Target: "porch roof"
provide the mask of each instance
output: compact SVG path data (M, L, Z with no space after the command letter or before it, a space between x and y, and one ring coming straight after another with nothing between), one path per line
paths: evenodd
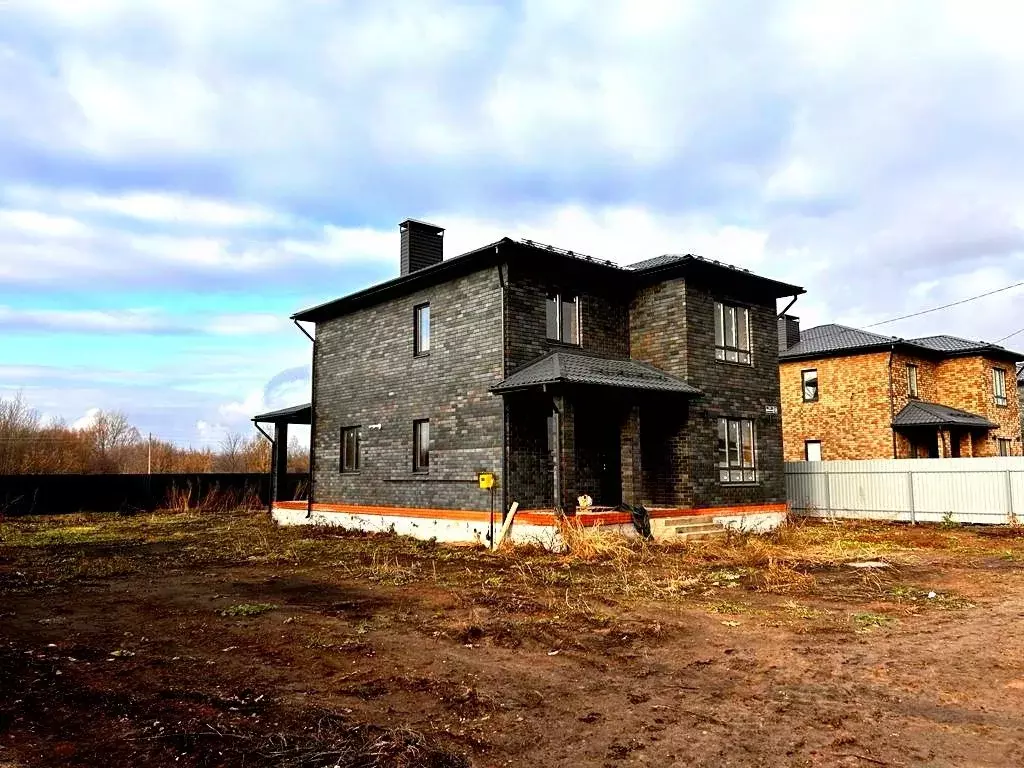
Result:
M307 425L311 423L311 403L306 403L258 415L253 417L252 421L258 423L274 423L303 424Z
M555 351L544 356L509 376L491 390L497 393L505 393L553 384L598 385L646 391L676 393L690 395L701 395L701 391L688 383L651 365L628 358L608 358L572 351Z
M920 401L911 401L897 414L893 422L893 427L962 427L980 429L992 429L998 426L984 417L970 412L935 403Z

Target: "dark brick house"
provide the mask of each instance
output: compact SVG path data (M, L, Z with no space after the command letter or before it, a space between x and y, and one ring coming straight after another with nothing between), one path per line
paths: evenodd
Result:
M529 241L500 240L454 258L443 259L443 229L409 219L401 224L400 274L397 278L296 314L295 321L314 323L311 504L388 507L409 510L487 510L491 498L478 484L479 473L494 473L502 510L515 500L526 510L574 509L578 495L589 494L597 507L633 503L673 509L774 504L785 502L779 396L777 298L803 293L802 289L691 255L663 256L624 267Z

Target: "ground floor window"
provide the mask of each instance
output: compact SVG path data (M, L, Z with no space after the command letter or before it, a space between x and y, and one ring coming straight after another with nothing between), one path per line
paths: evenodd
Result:
M341 428L341 455L340 470L344 473L354 473L359 471L360 467L360 427L356 426Z
M805 441L805 461L821 461L821 441L815 440Z
M414 422L413 437L413 472L427 472L429 467L430 425L429 420L418 420Z
M1011 456L1011 440L1007 438L998 438L998 452L1000 456Z
M718 462L720 483L733 483L756 482L756 432L754 422L748 419L729 419L723 418L718 420Z

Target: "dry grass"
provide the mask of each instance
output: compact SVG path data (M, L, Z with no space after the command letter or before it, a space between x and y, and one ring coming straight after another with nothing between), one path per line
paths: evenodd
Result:
M182 486L173 483L167 493L164 503L164 508L171 512L182 514L200 514L223 513L241 509L253 510L260 509L263 505L259 498L253 491L234 488L222 489L216 484L200 497L198 490L189 482Z
M574 559L587 562L599 560L630 560L635 556L639 548L635 540L630 539L618 532L605 529L600 526L585 526L577 518L568 517L558 520L558 532L566 554Z

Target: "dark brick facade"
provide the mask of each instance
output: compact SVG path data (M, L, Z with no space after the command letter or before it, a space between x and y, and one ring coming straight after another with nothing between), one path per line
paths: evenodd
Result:
M488 509L490 493L479 489L476 477L482 471L494 472L500 479L502 459L503 403L488 390L502 378L502 291L496 269L487 269L324 322L317 325L315 395L314 493L316 502L466 509ZM340 429L346 426L361 426L361 469L357 475L340 472ZM426 474L413 473L412 443L413 421L430 419L430 469ZM431 308L431 343L429 355L418 357L413 354L413 307L428 302Z
M733 295L725 288L677 278L636 287L619 271L589 263L525 256L514 246L498 264L317 323L315 383L314 502L487 510L490 496L477 487L476 474L484 470L498 475L498 503L519 502L522 508L574 507L577 495L588 493L600 504L641 503L651 506L711 506L785 501L780 422L765 411L779 405L778 332L773 296ZM489 390L507 375L564 344L546 339L546 300L556 290L580 297L580 347L586 352L612 357L634 357L684 379L703 391L701 398L589 387L540 389L497 396ZM719 483L717 426L719 416L755 420L758 481L737 486ZM717 298L749 308L754 364L742 365L714 359L714 303ZM430 472L422 475L412 472L412 426L415 419L431 419ZM361 471L357 474L340 473L340 429L362 426ZM413 307L426 302L431 306L431 350L425 358L413 355Z

